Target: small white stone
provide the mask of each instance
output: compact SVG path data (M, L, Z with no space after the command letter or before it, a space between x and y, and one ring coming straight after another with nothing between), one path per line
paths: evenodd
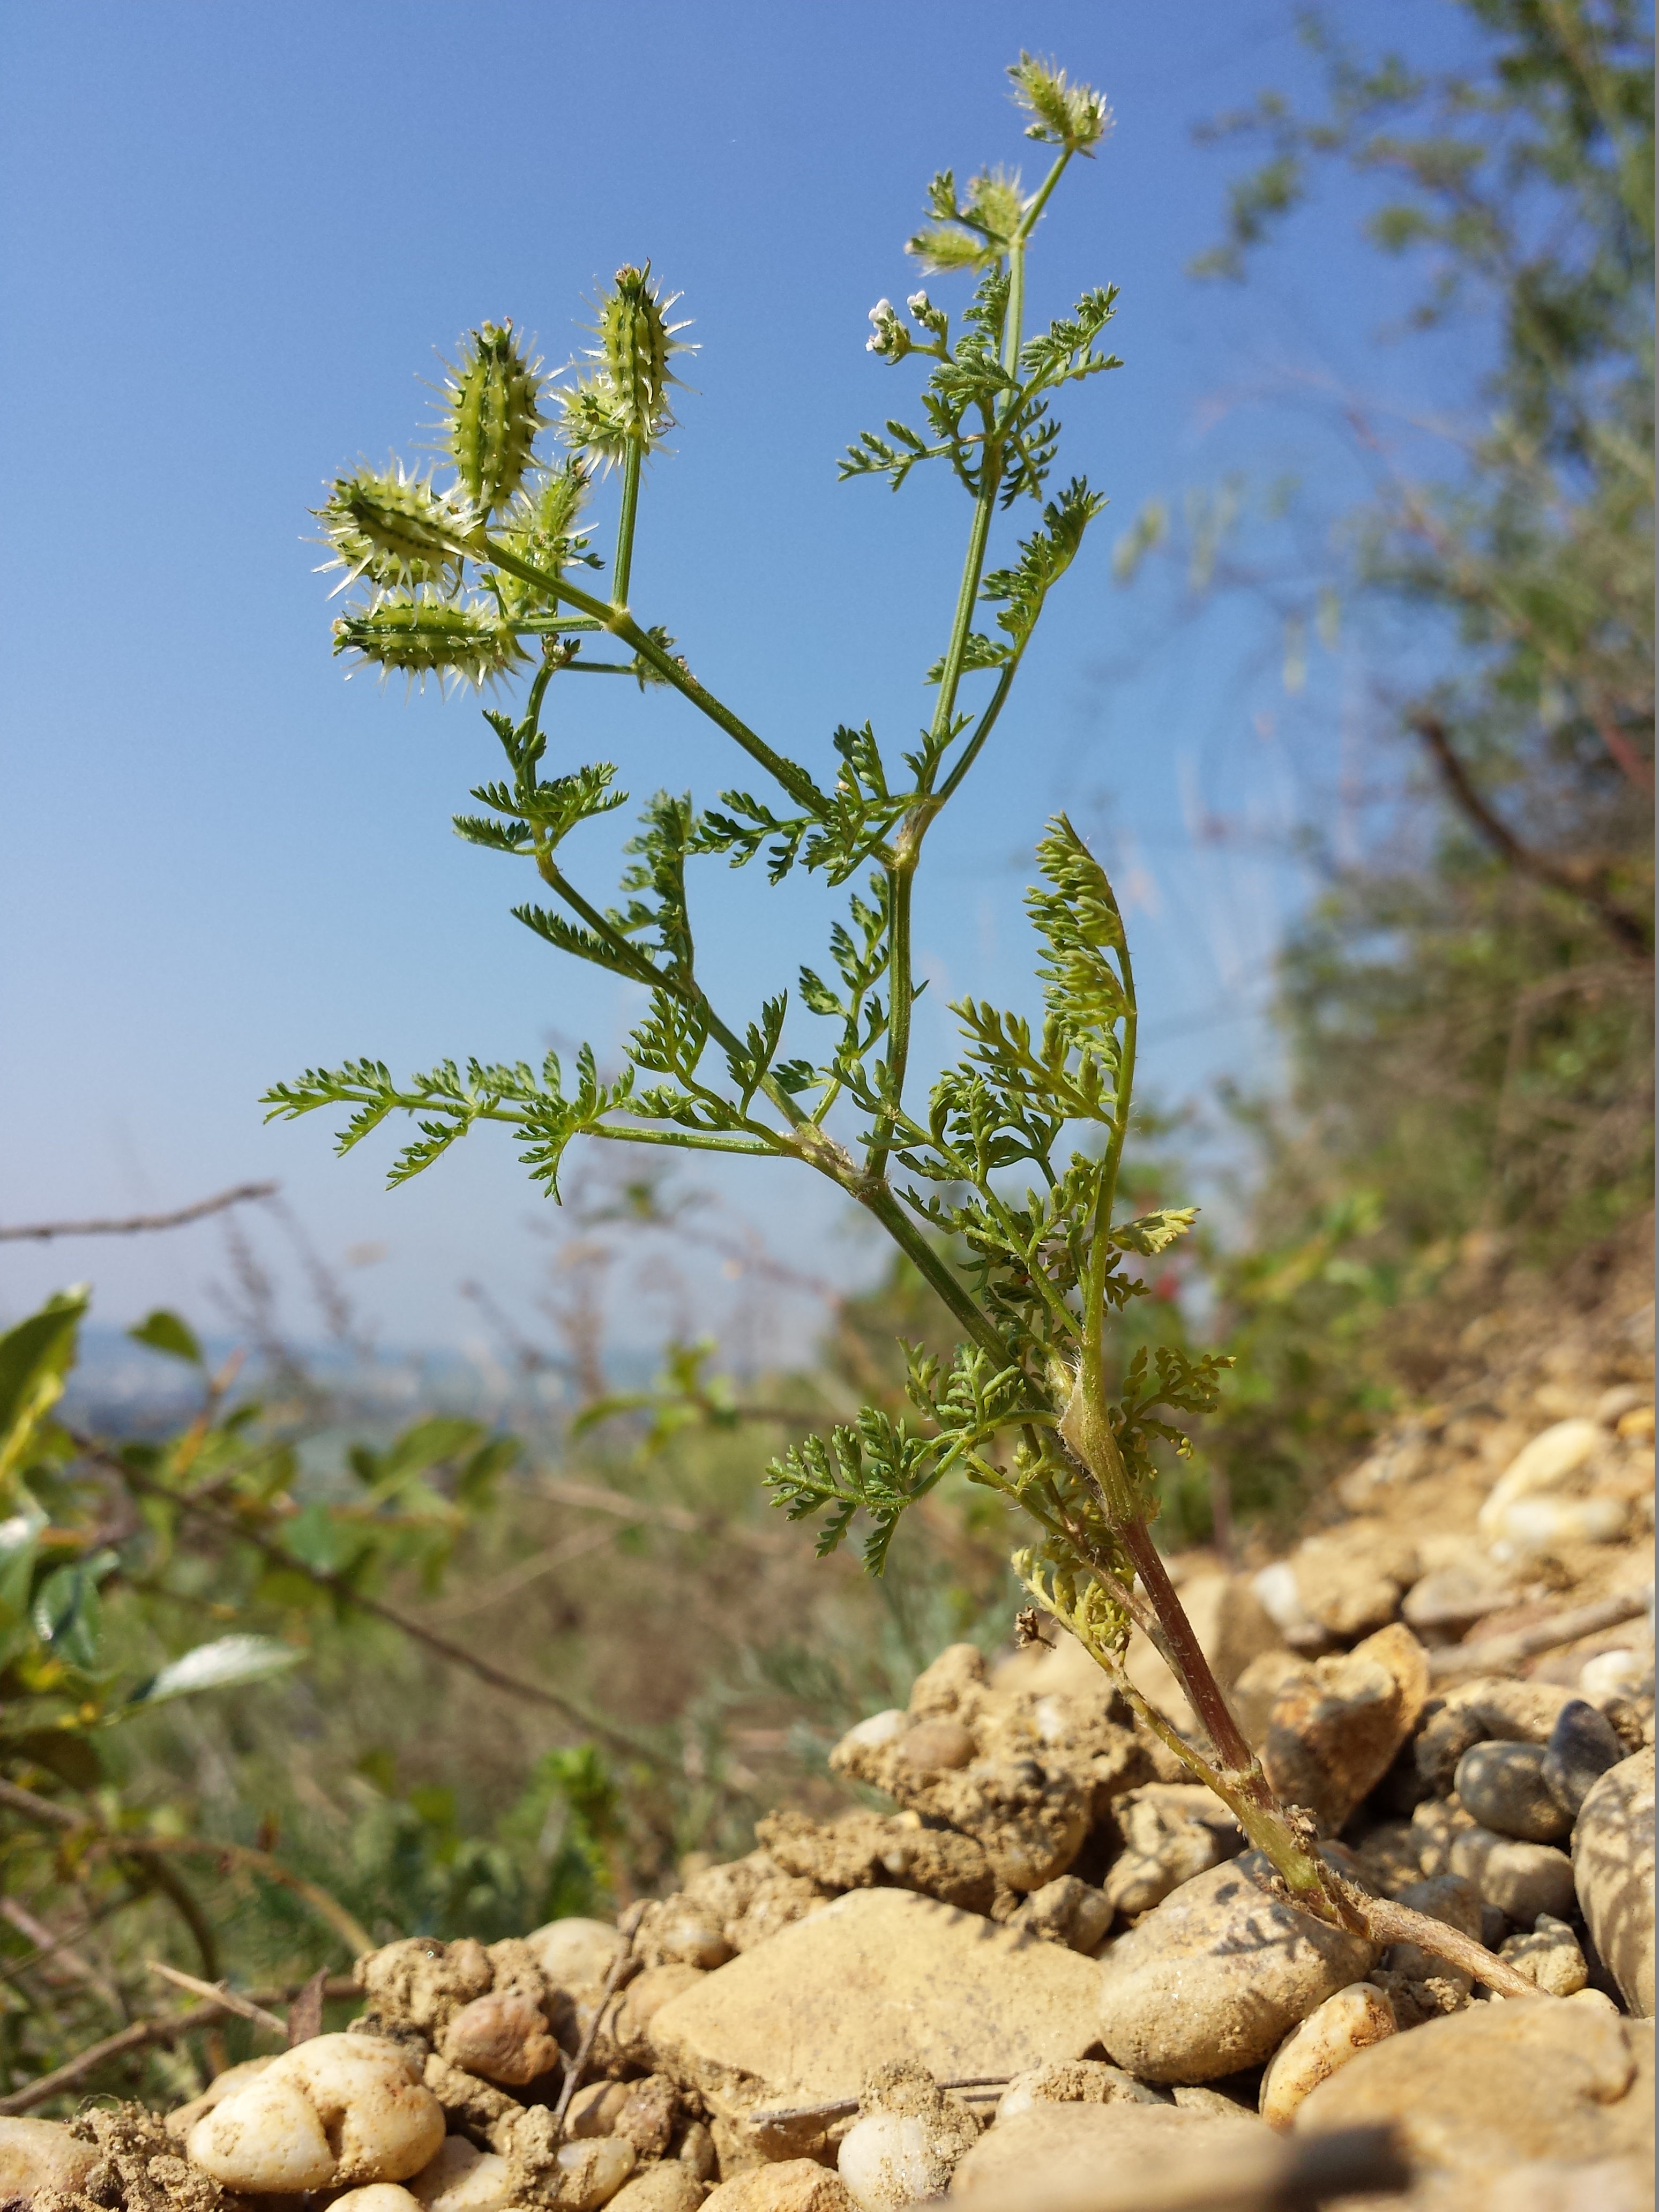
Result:
M1308 1609L1300 1595L1292 1566L1288 1560L1279 1560L1261 1570L1252 1579L1252 1588L1272 1621L1290 1644L1295 1649L1321 1650L1328 1647L1330 1639L1322 1626Z
M626 2140L612 2136L589 2142L567 2142L556 2154L560 2173L560 2204L570 2212L594 2212L615 2196L633 2172L637 2160L635 2147Z
M573 1990L603 1984L610 1969L626 1940L613 1925L596 1919L574 1916L544 1924L525 1939L547 1980L563 1990Z
M370 2184L349 2190L334 2199L331 2209L343 2207L346 2212L418 2212L418 2203L410 2190L399 2184L383 2182Z
M1504 1471L1482 1505L1476 1523L1481 1534L1490 1537L1500 1534L1505 1514L1516 1501L1556 1488L1584 1465L1607 1441L1605 1430L1594 1419L1575 1419L1557 1422L1530 1440Z
M963 2146L959 2136L944 2136L932 2122L921 2115L876 2112L856 2121L840 2146L836 2167L843 2184L862 2212L900 2212L900 2208L943 2195Z
M894 1741L907 1731L911 1717L906 1711L896 1708L886 1710L867 1717L848 1730L842 1741L867 1748L879 1748Z
M1297 2107L1310 2093L1361 2051L1396 2033L1397 2023L1389 1998L1370 1983L1361 1980L1334 1993L1294 2030L1269 2062L1261 2083L1259 2108L1263 2119L1278 2130L1288 2130Z
M1560 1498L1536 1497L1521 1498L1506 1506L1498 1522L1494 1554L1516 1560L1545 1553L1562 1544L1617 1542L1630 1525L1629 1501L1615 1498Z
M449 2135L434 2158L407 2183L408 2191L429 2212L501 2212L514 2201L508 2160L497 2154L480 2152L466 2137Z
M1653 1670L1652 1654L1631 1648L1621 1648L1597 1654L1585 1662L1579 1680L1580 1692L1587 1701L1598 1706L1620 1702L1643 1693L1650 1686Z

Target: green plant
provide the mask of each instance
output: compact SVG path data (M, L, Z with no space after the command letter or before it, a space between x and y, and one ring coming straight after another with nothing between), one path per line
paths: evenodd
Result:
M1188 1449L1183 1421L1214 1404L1221 1362L1162 1341L1112 1376L1106 1339L1111 1319L1150 1287L1137 1272L1191 1227L1190 1207L1120 1218L1120 1176L1131 1116L1138 1015L1130 950L1109 879L1067 820L1048 824L1027 907L1042 947L1041 1022L970 1000L957 1006L966 1050L921 1106L911 1099L912 896L928 831L986 750L1045 606L1103 502L1080 478L1050 491L1060 435L1054 397L1116 365L1098 346L1116 295L1099 287L1045 329L1025 331L1026 257L1043 209L1074 158L1093 155L1109 119L1101 95L1025 55L1011 72L1029 137L1057 150L1034 194L1005 170L933 179L927 224L908 244L922 267L975 279L959 329L926 292L874 308L869 349L887 363L925 362L924 432L896 421L849 448L841 472L902 485L918 466L943 464L969 499L968 540L949 639L927 674L935 702L918 745L895 762L869 725L836 731L830 787L757 734L706 688L627 602L643 464L665 428L676 332L644 270L623 269L601 305L595 369L561 390L492 325L465 341L447 424L455 482L362 470L337 480L320 519L363 599L337 624L337 646L385 666L479 684L537 659L523 715L488 713L507 773L473 793L486 813L456 817L463 838L532 863L558 907L520 906L517 918L554 946L647 988L651 997L619 1078L605 1081L586 1048L568 1092L560 1068L447 1064L404 1085L367 1059L272 1089L273 1116L348 1106L347 1149L398 1111L418 1125L391 1172L395 1184L422 1170L480 1121L514 1128L532 1175L556 1196L561 1158L576 1136L795 1161L824 1176L878 1221L951 1313L963 1340L948 1359L916 1348L907 1358L912 1419L874 1405L774 1462L767 1480L790 1518L821 1521L820 1553L834 1551L861 1519L866 1565L879 1574L900 1517L955 1468L1025 1517L1033 1540L1014 1555L1020 1580L1121 1683L1181 1759L1227 1802L1297 1901L1332 1921L1405 1932L1399 1910L1362 1899L1317 1856L1308 1821L1279 1804L1212 1675L1152 1539L1157 1448ZM689 797L659 793L645 807L620 907L600 907L567 873L563 846L577 827L623 803L608 763L543 776L548 690L595 633L619 641L633 658L598 665L678 691L772 778L787 811L738 789L700 814ZM782 1056L789 1001L781 990L741 1026L714 1006L698 973L686 879L693 859L720 854L743 866L765 851L775 886L799 865L839 885L871 869L830 938L835 981L803 969L799 1000L832 1033L821 1057ZM1211 1757L1180 1737L1127 1685L1120 1662L1136 1622L1167 1656L1209 1735ZM622 484L608 599L574 580L572 567L598 562L574 522L596 470L615 465ZM997 516L1028 499L1040 518L1001 568L988 565ZM556 465L535 465L545 404L568 450ZM1413 1933L1439 1951L1462 1940L1411 1917ZM1480 1951L1483 1980L1528 1988ZM981 607L995 610L995 636L973 627Z

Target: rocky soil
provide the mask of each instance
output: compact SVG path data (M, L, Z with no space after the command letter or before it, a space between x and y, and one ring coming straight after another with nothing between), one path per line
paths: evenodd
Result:
M1279 1791L1311 1813L1331 1858L1363 1887L1478 1938L1537 1987L1538 1998L1501 1998L1415 1944L1385 1949L1306 1918L1274 1896L1224 1808L1196 1786L1077 1646L1062 1638L988 1659L966 1644L941 1652L897 1709L860 1722L832 1754L849 1808L830 1820L785 1810L763 1820L745 1859L684 1866L680 1890L607 1923L566 1919L505 1943L400 1942L358 1962L367 2002L351 2027L233 2070L178 2113L91 2111L69 2124L0 2119L0 2196L50 2212L882 2212L945 2196L981 2207L1279 2203L1287 2166L1347 2128L1388 2123L1406 2162L1387 2201L1443 2212L1630 2212L1651 2202L1654 1943L1651 1309L1615 1285L1591 1311L1532 1310L1477 1323L1449 1370L1458 1392L1402 1426L1339 1483L1319 1523L1285 1559L1235 1571L1201 1554L1170 1562L1200 1638ZM1133 1648L1133 1678L1182 1731L1195 1723L1157 1653Z

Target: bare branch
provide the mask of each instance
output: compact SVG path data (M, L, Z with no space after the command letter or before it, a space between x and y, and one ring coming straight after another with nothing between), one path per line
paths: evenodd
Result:
M16 1241L47 1242L61 1237L125 1235L165 1231L186 1225L243 1203L272 1197L280 1187L274 1181L236 1186L201 1201L167 1213L0 1227L0 1242Z
M234 2014L287 2039L286 2023L256 2001L229 1990L223 1983L209 1983L155 1960L146 1960L147 1970L180 1988L216 2002Z
M1410 726L1424 741L1455 804L1503 860L1516 872L1586 904L1626 951L1643 961L1651 957L1650 933L1644 918L1616 900L1608 887L1604 869L1567 866L1522 843L1476 788L1467 767L1454 748L1443 720L1425 709L1411 717Z

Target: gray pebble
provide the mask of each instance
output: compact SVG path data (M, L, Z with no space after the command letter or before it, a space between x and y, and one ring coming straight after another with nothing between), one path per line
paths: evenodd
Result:
M1547 1785L1543 1771L1547 1749L1542 1745L1488 1741L1474 1746L1462 1754L1455 1771L1455 1790L1459 1802L1481 1826L1525 1843L1553 1843L1570 1832L1571 1817Z
M1575 1819L1589 1790L1600 1776L1626 1756L1626 1750L1607 1718L1594 1706L1581 1699L1574 1699L1563 1708L1553 1726L1542 1768L1543 1781L1552 1795L1569 1816Z

